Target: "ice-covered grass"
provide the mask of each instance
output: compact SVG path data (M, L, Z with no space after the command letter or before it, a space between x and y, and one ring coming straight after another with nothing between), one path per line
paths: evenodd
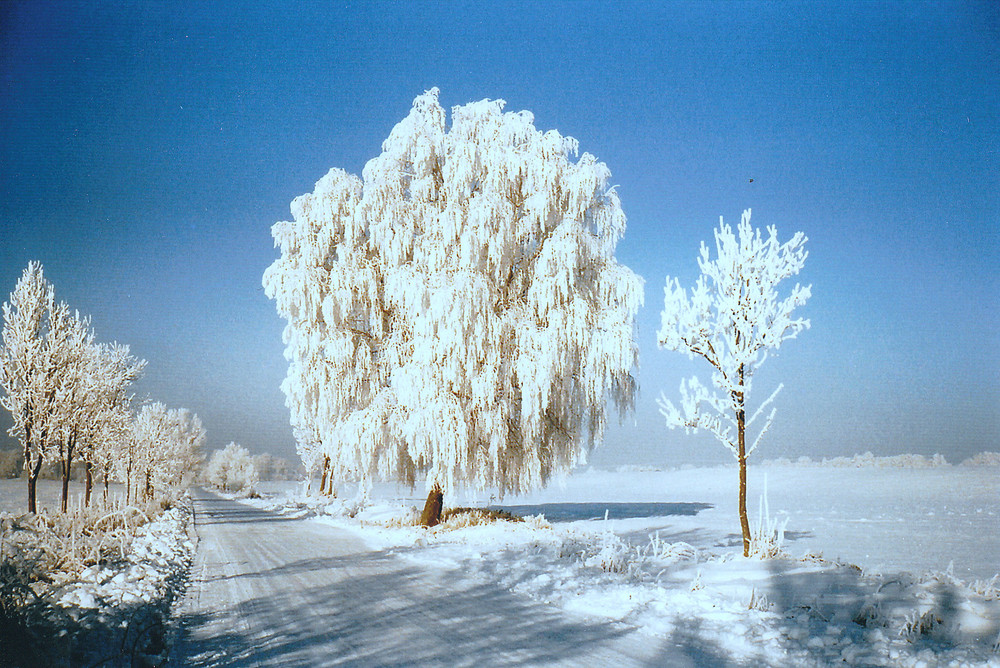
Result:
M999 665L1000 599L994 574L998 571L998 482L995 470L970 467L861 467L772 465L751 467L750 498L756 502L767 476L770 528L776 537L779 522L785 525L781 558L742 558L736 511L736 470L727 468L668 471L581 471L544 491L492 505L530 517L530 521L423 528L409 526L421 501L418 494L377 486L370 504L360 509L355 501L308 499L299 489L273 493L251 503L275 507L356 531L375 549L390 551L430 566L452 568L570 611L629 624L672 642L696 647L700 656L773 665L826 665L843 662L853 665ZM475 497L454 499L455 505L475 505Z
M94 506L86 509L75 494L67 514L44 510L58 505L59 482L39 480L39 505L43 512L36 516L23 514L24 480L0 481L0 554L0 610L7 642L28 653L11 658L16 664L117 665L139 661L154 661L165 655L164 623L174 594L181 587L195 548L188 534L190 507L182 501L127 504L117 492L104 503L98 490Z

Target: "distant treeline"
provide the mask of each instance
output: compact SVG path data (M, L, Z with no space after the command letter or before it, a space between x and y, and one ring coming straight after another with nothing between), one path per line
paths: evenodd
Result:
M266 453L253 457L260 475L260 480L277 481L297 479L301 472L290 467L287 460ZM24 459L23 452L19 449L0 449L0 479L20 478L24 468ZM60 465L57 461L43 466L38 476L43 479L59 479L61 475ZM71 480L82 480L85 474L85 467L83 463L73 465L71 472Z

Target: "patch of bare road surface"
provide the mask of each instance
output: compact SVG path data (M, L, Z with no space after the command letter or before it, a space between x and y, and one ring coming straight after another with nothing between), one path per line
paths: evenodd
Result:
M595 665L620 667L634 665L700 665L713 662L701 647L663 646L656 638L639 634L631 627L577 617L491 584L473 580L453 567L430 570L386 551L373 551L351 533L306 519L295 519L243 505L202 490L193 490L196 529L199 539L190 585L175 612L176 636L169 663L176 666L228 666L445 665L452 666Z

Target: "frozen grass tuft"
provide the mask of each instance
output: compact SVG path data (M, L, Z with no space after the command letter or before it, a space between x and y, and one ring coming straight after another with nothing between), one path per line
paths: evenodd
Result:
M523 522L524 518L500 509L474 508L459 507L446 510L442 514L440 526L446 529L456 529L471 526L492 524L499 521L514 522Z
M762 559L772 559L785 556L783 548L785 530L788 520L787 516L781 520L776 518L772 519L770 515L767 491L767 480L765 476L764 492L760 499L758 518L756 523L751 527L750 546L750 556Z

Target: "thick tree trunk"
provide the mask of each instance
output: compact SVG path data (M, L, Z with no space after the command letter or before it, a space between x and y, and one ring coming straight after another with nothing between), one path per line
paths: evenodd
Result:
M435 484L428 494L423 511L420 518L420 524L424 526L431 527L436 525L440 522L443 504L443 493L439 485Z

